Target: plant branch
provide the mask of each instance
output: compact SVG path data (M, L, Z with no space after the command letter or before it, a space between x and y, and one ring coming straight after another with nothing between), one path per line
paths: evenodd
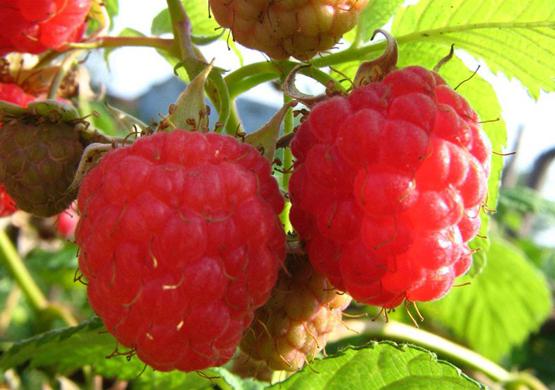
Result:
M434 334L396 321L382 322L355 320L344 321L345 327L336 331L331 338L338 340L346 337L361 336L367 336L373 339L378 338L389 339L409 343L423 347L437 353L452 362L477 371L482 372L492 379L505 385L523 384L533 390L548 390L537 378L526 373L510 372L502 367L481 355L460 345Z
M149 47L165 51L174 54L174 39L170 39L155 37L100 37L97 39L89 42L71 43L67 45L71 48L80 49L114 48L125 47Z
M171 18L175 42L174 43L177 47L177 51L180 53L179 58L183 61L187 59L192 59L196 58L196 55L192 41L191 23L180 0L167 0L168 8Z
M208 65L206 60L200 51L193 45L192 41L191 22L187 15L185 8L180 0L167 0L168 8L170 14L174 36L174 49L178 54L176 57L181 60L181 64L185 69L191 81ZM227 125L228 119L237 115L232 104L230 104L230 98L227 85L225 84L221 75L218 71L212 70L209 76L205 88L206 93L218 111L220 123L225 127L228 132L230 131Z

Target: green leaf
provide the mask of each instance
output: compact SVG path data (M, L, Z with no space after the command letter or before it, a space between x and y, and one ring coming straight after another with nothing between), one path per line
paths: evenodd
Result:
M225 390L261 390L266 386L262 383L249 379L242 379L231 373L224 368L219 367L201 371L189 373L179 372L172 372L166 373L149 370L139 376L133 383L133 389L163 389L168 390L177 389L212 389L216 387Z
M459 369L449 363L437 359L436 355L419 347L406 345L398 345L392 342L378 342L363 348L347 349L334 356L314 361L310 365L288 379L269 388L282 390L293 389L297 390L342 389L389 390L398 389L478 389L483 387L463 374Z
M524 213L542 214L542 216L549 216L555 219L555 202L547 199L543 195L537 191L528 187L519 186L512 188L504 188L500 195L500 202L506 209L515 210Z
M484 271L473 280L470 285L453 289L446 298L433 303L420 305L421 309L426 313L426 317L439 322L452 331L457 338L463 341L476 351L491 359L498 361L514 347L523 343L531 333L536 331L552 310L551 294L545 278L525 257L519 249L506 241L494 239L488 254L488 264Z
M217 39L221 36L223 31L213 18L209 18L209 6L207 0L184 0L183 4L192 25L193 43L200 45L209 43ZM164 9L152 20L151 31L153 35L160 35L173 32L170 15L168 9Z
M400 43L427 42L449 46L455 43L455 47L464 49L479 59L483 59L494 72L503 71L507 76L519 78L534 97L538 97L540 88L550 91L555 89L555 79L552 72L555 67L555 2L551 0L458 0L452 1L422 0L415 5L402 8L397 14L393 22L392 31Z
M348 40L354 40L358 42L364 42L370 40L373 34L374 30L384 26L391 18L395 13L398 8L403 2L403 0L371 0L369 3L360 15L359 22L356 29L349 32L345 37Z
M263 388L262 383L252 380L243 380L221 368L208 369L200 372L192 372L188 373L175 371L169 373L159 372L147 367L136 357L129 358L125 354L108 358L115 350L117 344L115 339L107 332L99 318L94 318L77 326L50 331L19 342L0 355L0 371L29 364L30 368L38 368L54 371L61 375L69 374L76 369L89 364L96 373L108 378L117 378L123 380L135 380L132 388L197 389L212 389L215 384L221 389L254 390Z
M207 65L202 72L197 75L180 95L177 100L170 113L163 123L162 128L166 130L183 129L191 131L200 131L204 132L208 131L208 125L209 115L205 101L205 96L204 91L208 76L213 69L212 65Z
M5 370L23 365L29 364L31 368L39 368L53 370L63 375L68 374L76 369L85 365L92 365L96 372L108 377L115 377L125 380L133 379L143 371L144 364L135 357L129 361L124 356L106 357L114 351L117 344L114 338L105 330L101 321L96 317L77 326L50 331L16 343L0 357L0 370Z
M115 16L119 15L119 0L101 0L104 5L111 20L113 20Z

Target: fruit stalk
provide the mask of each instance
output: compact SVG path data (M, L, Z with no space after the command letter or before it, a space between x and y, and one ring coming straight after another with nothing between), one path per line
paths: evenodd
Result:
M434 334L397 321L379 322L356 320L347 320L344 327L340 327L331 335L329 343L353 336L359 337L363 336L373 340L378 339L389 339L421 346L438 354L451 362L483 373L495 381L501 383L507 388L519 384L524 385L531 390L548 390L537 378L526 373L510 372L494 362L475 352L451 341Z
M170 14L174 36L174 46L173 55L180 60L190 79L193 80L198 74L202 72L207 65L207 61L199 50L192 44L191 23L184 7L180 0L167 0L168 8ZM228 88L224 81L222 76L216 71L211 71L205 89L206 93L209 98L216 108L220 116L219 121L222 126L226 126L227 133L233 135L236 130L226 125L230 117L237 116L229 94Z
M108 48L131 47L149 47L165 51L169 53L173 54L174 44L174 39L154 37L144 37L99 37L98 39L88 42L72 43L67 46L77 49L87 49ZM59 55L61 53L54 53L55 55Z

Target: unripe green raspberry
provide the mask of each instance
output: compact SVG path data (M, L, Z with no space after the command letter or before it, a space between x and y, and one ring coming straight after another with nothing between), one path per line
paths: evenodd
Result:
M7 192L16 202L17 208L39 216L51 216L57 214L66 209L76 196L76 191L68 189L74 178L75 173L84 149L79 133L72 124L63 122L52 123L44 118L29 116L10 120L4 123L0 133L0 182L4 184Z
M353 28L357 23L359 14L366 5L368 0L216 0L210 0L210 5L214 16L220 25L231 29L234 40L247 47L259 50L264 52L274 59L286 59L291 56L301 60L309 59L318 53L332 48L340 39L342 35Z
M342 294L335 290L326 278L315 272L305 257L295 256L289 256L286 264L287 272L282 271L280 277L269 301L262 307L257 310L251 326L245 333L240 345L243 354L254 360L249 364L254 367L253 362L264 362L270 369L275 370L297 371L303 367L305 363L313 359L326 345L328 336L341 321L343 311L349 304L351 299L348 295ZM261 365L257 364L258 370Z

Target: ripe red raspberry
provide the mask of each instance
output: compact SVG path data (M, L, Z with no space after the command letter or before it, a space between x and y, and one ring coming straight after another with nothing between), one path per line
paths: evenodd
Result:
M449 290L455 277L467 271L470 264L468 241L476 235L479 225L479 208L486 195L491 149L488 139L480 129L477 116L464 99L446 85L437 73L418 67L408 67L388 74L383 81L356 88L348 97L336 96L316 105L298 130L292 144L292 150L297 160L290 184L290 193L292 201L291 221L306 244L309 257L316 269L328 277L336 287L346 291L359 301L388 308L397 306L404 300L427 301L439 298Z
M0 83L0 101L4 101L22 106L24 107L35 99L34 96L26 94L17 84ZM12 214L17 209L14 201L7 193L4 186L0 183L0 217L4 217Z
M91 6L92 0L0 0L0 19L4 22L0 33L0 55L12 52L24 52L38 54L50 49L60 49L67 43L77 41L81 38L85 29L85 20Z
M21 87L16 84L10 83L0 83L0 101L4 101L24 107L29 103L36 99L35 97L26 93Z
M352 29L356 24L360 13L369 0L255 0L210 0L209 3L215 18L221 26L231 29L234 40L249 48L260 50L275 59L286 59L291 56L304 60L309 59L319 52L330 49L339 41L343 34Z
M245 333L240 346L244 356L238 358L235 366L240 369L242 364L253 369L249 376L267 375L267 371L261 369L262 362L271 370L297 371L314 358L326 345L328 336L341 321L343 310L349 305L351 298L345 294L339 294L331 285L327 279L315 271L305 257L290 256L286 264L287 272L283 271L269 301L256 311L255 318L249 330ZM242 371L243 375L250 373Z
M76 228L79 221L79 214L76 209L76 205L72 205L64 211L57 216L56 221L56 229L60 236L68 240L74 240Z
M5 191L4 187L0 184L0 217L5 217L10 215L14 213L17 209L13 200Z
M79 265L88 282L88 294L91 306L120 343L135 350L144 362L161 371L176 369L190 371L221 365L231 358L245 329L250 325L255 310L266 302L277 279L278 271L285 256L285 236L277 215L283 207L283 201L269 164L255 148L223 134L176 131L141 138L131 146L112 151L84 178L78 196L78 207L82 214L75 237L80 248Z

